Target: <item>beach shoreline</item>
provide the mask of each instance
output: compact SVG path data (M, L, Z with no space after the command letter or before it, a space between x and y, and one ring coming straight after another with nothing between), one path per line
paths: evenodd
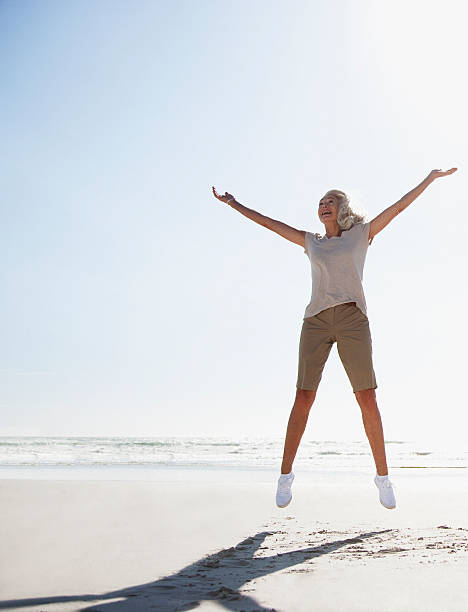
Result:
M4 609L35 610L134 609L180 610L185 609L273 610L281 611L324 610L462 610L468 606L461 576L468 568L468 499L464 471L394 470L390 478L396 483L397 509L388 511L380 505L371 469L367 474L355 472L297 472L292 503L282 510L273 505L277 474L271 470L172 470L153 470L153 479L103 479L86 479L0 478L2 515L1 537L4 553L1 560L0 606ZM447 600L447 584L458 594L452 603ZM431 577L422 593L422 583ZM330 600L330 589L337 593Z

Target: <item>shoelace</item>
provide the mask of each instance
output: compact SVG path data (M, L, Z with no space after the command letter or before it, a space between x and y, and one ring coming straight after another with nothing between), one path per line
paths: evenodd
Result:
M279 481L278 485L280 489L288 488L291 486L292 480L293 479L283 479Z
M381 482L379 486L382 487L390 488L392 487L396 489L398 487L389 480L387 479L382 482Z

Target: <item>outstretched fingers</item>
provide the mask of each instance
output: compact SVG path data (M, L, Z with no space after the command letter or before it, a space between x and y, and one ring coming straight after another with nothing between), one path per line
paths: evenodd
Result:
M441 169L436 169L432 170L428 176L433 179L434 179L453 174L458 169L455 167L445 171Z
M446 171L442 171L441 169L437 170L439 176L444 176L452 174L458 169L454 167Z
M231 199L233 199L233 196L227 192L223 195L218 194L214 186L212 186L213 193L215 197L221 201L226 202Z

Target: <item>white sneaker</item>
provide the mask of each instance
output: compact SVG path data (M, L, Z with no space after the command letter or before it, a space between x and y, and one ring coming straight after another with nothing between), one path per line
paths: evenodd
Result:
M383 476L375 475L374 481L376 485L379 490L379 496L381 504L388 509L392 509L396 507L396 502L391 481L389 480L388 475Z
M281 474L278 480L278 484L276 496L276 503L278 507L283 508L287 506L290 502L292 498L291 487L294 479L294 475L291 470L290 474Z

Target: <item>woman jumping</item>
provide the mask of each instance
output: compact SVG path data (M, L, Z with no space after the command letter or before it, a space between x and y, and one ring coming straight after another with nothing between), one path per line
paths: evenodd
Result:
M319 202L318 217L324 225L325 235L296 229L242 205L230 194L219 195L213 186L213 195L250 219L302 247L310 260L312 276L312 295L304 315L299 346L298 372L295 401L290 414L285 440L283 458L276 496L276 504L283 509L292 499L291 487L294 477L292 467L331 347L336 341L338 352L361 410L364 427L372 452L377 472L374 481L379 491L380 502L388 509L396 507L394 492L388 476L383 429L375 392L377 385L373 368L371 335L366 310L366 303L362 285L363 269L368 247L375 236L406 208L437 178L455 173L457 167L446 171L435 169L416 187L369 222L352 210L347 194L337 189L329 190Z

